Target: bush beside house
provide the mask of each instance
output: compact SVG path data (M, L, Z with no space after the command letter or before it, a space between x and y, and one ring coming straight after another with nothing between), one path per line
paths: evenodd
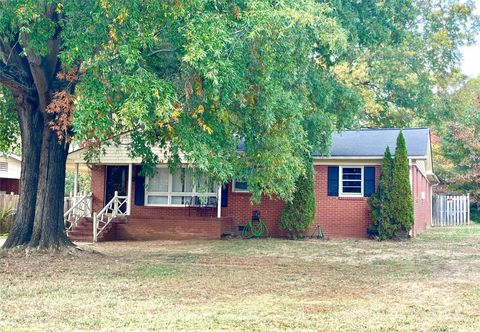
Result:
M310 230L314 222L315 218L316 202L314 188L314 171L311 161L310 166L306 168L306 173L298 178L296 182L296 190L291 201L287 202L280 217L280 228L288 230L288 236L293 239L304 237L304 232Z
M378 189L368 201L371 208L372 225L368 230L369 236L377 237L382 240L393 237L396 232L396 225L392 223L393 215L392 188L393 159L389 148L387 145L382 162L382 170L378 187Z
M388 146L387 145L382 164L382 173L380 179L379 187L376 193L369 199L369 203L372 209L371 215L372 221L372 227L369 228L369 234L382 240L386 239L405 238L407 237L414 224L414 208L410 181L408 157L405 139L401 131L397 137L395 153L393 160Z

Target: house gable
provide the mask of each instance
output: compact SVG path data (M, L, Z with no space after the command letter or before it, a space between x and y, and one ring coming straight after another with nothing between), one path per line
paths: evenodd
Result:
M21 158L15 155L10 154L6 155L4 155L0 154L0 178L9 179L20 179L21 169Z

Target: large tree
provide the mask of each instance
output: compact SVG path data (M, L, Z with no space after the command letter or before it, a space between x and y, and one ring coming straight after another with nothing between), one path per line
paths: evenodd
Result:
M334 0L344 26L349 26L348 52L351 58L335 68L338 73L344 75L347 83L357 88L363 99L362 111L356 114L358 123L370 127L404 127L437 124L449 118L448 105L449 93L453 86L463 79L460 70L461 56L460 47L474 43L479 31L479 17L475 13L475 1L437 0L408 0L380 2L372 0L362 1Z
M173 1L161 3L157 1L62 1L10 0L0 2L0 82L5 92L2 96L2 125L10 127L12 119L18 120L22 145L21 197L13 228L3 248L25 245L42 248L59 248L69 243L65 235L62 214L66 158L72 135L77 135L93 155L106 143L126 132L131 138L131 154L143 157L146 171L158 160L151 150L152 146L169 146L171 164L178 162L181 152L199 171L207 172L221 182L237 174L245 177L256 199L265 194L288 198L299 174L304 174L303 153L324 148L338 119L351 118L357 101L330 69L319 65L323 59L341 53L346 44L345 33L328 5L308 0L273 3L262 1ZM239 160L235 149L241 139L245 145L245 152ZM2 146L13 140L11 134L2 141ZM333 107L340 97L344 104Z
M437 190L449 193L456 192L463 194L466 192L472 193L472 202L477 205L480 200L480 100L480 78L476 77L468 80L458 88L451 91L447 104L450 116L448 120L437 126L436 130L439 137L434 143L433 147L437 157L437 171L442 181L442 185Z
M310 165L305 165L303 155L326 150L332 130L353 126L358 119L365 119L356 111L368 108L370 101L386 100L380 105L395 105L407 98L393 98L393 83L403 84L398 76L383 79L382 71L398 64L390 59L402 60L413 50L406 48L412 35L420 42L425 21L418 22L418 7L421 1L358 2L340 1L289 0L278 2L259 0L175 0L160 2L153 0L134 1L108 0L0 0L0 83L5 92L0 100L2 126L14 129L12 119L18 120L21 136L23 158L20 202L12 231L4 246L8 248L20 245L55 248L68 244L63 227L61 202L64 192L65 160L72 137L88 148L88 158L95 158L104 144L117 141L125 133L131 138L130 153L143 158L145 173L151 171L159 158L151 152L154 146L168 147L167 158L172 166L178 164L181 155L200 172L208 173L219 183L235 176L246 179L256 201L264 194L290 200L297 180ZM464 19L447 23L462 30L471 14L460 2L451 1L465 10ZM422 59L415 64L426 71L433 61ZM14 132L2 140L2 146L13 140ZM243 154L236 154L240 140L245 148ZM461 34L452 37L454 41L467 38Z

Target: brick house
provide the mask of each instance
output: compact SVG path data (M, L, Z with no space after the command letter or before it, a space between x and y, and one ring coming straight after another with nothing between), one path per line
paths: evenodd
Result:
M2 154L0 151L0 194L19 194L19 182L21 171L21 158L13 154Z
M159 164L156 175L152 178L145 178L140 175L140 160L129 158L125 145L107 147L106 152L91 169L92 211L101 212L117 196L121 198L116 204L121 206L120 213L126 216L119 222L111 222L105 239L134 240L185 238L219 239L223 233L234 234L251 218L253 210L259 211L269 230L269 236L280 237L287 234L279 228L279 218L284 205L281 200L264 197L258 205L250 204L250 195L244 182L232 180L222 187L208 183L207 178L200 178L195 186L191 171L186 168L171 174L165 164ZM329 155L314 155L315 187L317 206L314 230L318 224L327 237L342 237L365 238L367 228L370 224L370 212L367 201L377 188L383 154L387 145L394 151L399 129L364 129L334 133ZM415 207L415 223L412 233L417 234L431 225L431 215L432 187L439 181L433 172L429 128L403 129L407 145L410 165L410 177ZM79 240L91 238L92 227L84 224L73 229L69 237ZM77 167L84 163L82 149L69 154L68 163ZM203 197L204 206L194 204L196 197ZM199 182L204 190L198 190ZM162 155L160 149L157 154Z

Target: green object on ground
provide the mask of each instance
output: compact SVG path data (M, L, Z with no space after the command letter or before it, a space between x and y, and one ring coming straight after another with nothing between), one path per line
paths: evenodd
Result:
M268 236L268 230L265 224L261 218L258 222L256 221L249 220L247 224L244 227L242 233L242 237L247 239L250 238L256 237L257 238L264 237Z

